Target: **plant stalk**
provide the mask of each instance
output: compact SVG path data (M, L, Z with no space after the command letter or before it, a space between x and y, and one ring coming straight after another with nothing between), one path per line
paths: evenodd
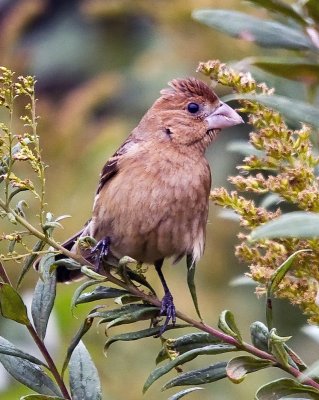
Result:
M34 328L30 323L27 327L27 328L33 339L37 345L42 354L46 361L51 372L54 377L56 382L60 389L63 395L66 399L71 400L71 398L65 385L62 379L52 358L47 350L45 345L38 335Z

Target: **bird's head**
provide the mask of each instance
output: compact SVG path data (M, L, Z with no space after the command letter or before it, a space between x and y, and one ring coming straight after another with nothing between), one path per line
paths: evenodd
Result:
M148 116L152 118L154 122L159 125L160 131L163 135L163 140L169 140L178 145L194 146L204 151L217 135L221 129L244 123L239 114L230 107L221 101L210 87L200 80L193 78L186 79L176 79L169 82L169 88L161 90L161 96L154 104L148 112Z

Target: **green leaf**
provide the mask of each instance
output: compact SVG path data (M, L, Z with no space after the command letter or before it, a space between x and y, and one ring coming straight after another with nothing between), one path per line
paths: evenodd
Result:
M159 309L156 307L143 304L130 304L122 307L106 311L94 311L89 314L89 317L96 318L101 318L100 323L103 323L113 321L119 318L123 318L128 320L134 322L134 320L145 319L158 315Z
M13 357L25 359L31 362L31 363L47 367L42 361L31 355L22 351L14 346L14 345L2 337L0 335L0 354L8 355Z
M219 344L224 343L219 339L207 333L200 332L198 333L193 333L184 335L175 339L167 339L163 347L159 353L156 359L156 364L168 358L168 351L177 353L182 354L190 350L197 348L201 348L211 344Z
M61 375L63 378L66 369L69 363L71 357L74 350L77 346L86 332L89 330L93 323L94 318L93 320L90 316L85 319L77 332L73 338L69 347L68 346L67 354L65 360L63 364Z
M271 20L263 20L246 14L241 12L219 9L203 9L192 12L192 17L196 20L233 37L239 38L250 42L254 42L262 47L277 48L283 48L293 50L300 50L315 49L314 45L302 31Z
M297 255L301 253L306 252L313 251L309 249L302 249L295 252L291 255L275 270L270 279L270 281L267 288L267 297L271 297L284 277L287 273L292 265Z
M262 157L264 153L265 152L256 149L252 144L247 142L248 141L240 140L234 140L227 144L226 149L228 151L232 152L236 152L246 156L257 155L255 156Z
M42 257L40 263L39 268L41 275L36 285L33 296L31 309L34 325L39 337L43 340L45 338L48 321L54 304L56 293L56 270L50 272L51 266L54 262L55 258L55 254L49 253Z
M271 351L271 352L278 361L283 365L288 368L289 366L289 356L285 347L285 343L292 337L282 337L278 335L275 328L271 329L271 330L269 334L269 347ZM296 367L295 364L294 367Z
M259 5L272 12L275 13L279 14L281 16L285 16L290 18L302 25L307 25L307 23L303 17L299 14L289 5L280 0L248 0L251 2L255 4Z
M105 299L115 298L126 294L130 294L128 291L111 287L99 286L97 286L92 292L86 293L82 293L75 302L75 305L86 303L98 300Z
M275 365L271 361L258 359L250 356L240 356L235 358L234 358L228 362L226 369L227 375L230 380L234 383L238 383L242 382L247 374L253 372Z
M114 299L114 302L119 305L121 306L132 303L136 302L140 302L141 301L141 297L132 295L128 293L120 296Z
M76 289L73 295L71 302L71 311L73 312L75 307L76 307L78 299L84 290L91 286L98 284L101 281L92 280L90 280L85 282Z
M233 314L228 310L224 310L220 315L219 319L218 326L222 331L236 339L241 343L242 343L242 338L239 330L237 327Z
M26 274L30 269L38 257L38 255L36 254L30 254L30 255L26 257L25 261L24 261L22 270L18 279L17 286L19 288ZM43 250L46 244L43 240L39 240L35 245L32 250L32 252L37 252Z
M65 267L70 270L77 270L81 269L81 264L72 259L68 258L63 258L54 262L54 266L55 270L58 266ZM105 280L105 277L104 278Z
M287 119L292 122L299 125L301 121L302 122L312 125L317 128L319 127L319 120L317 108L305 102L277 95L245 94L233 94L224 96L222 100L226 102L233 100L242 100L255 101L265 106L278 111Z
M126 274L129 279L138 283L144 286L150 290L154 295L156 295L155 291L153 288L144 277L140 274L134 271L127 266L125 266L125 270Z
M176 386L191 385L197 385L209 383L225 378L227 376L226 372L226 368L227 362L218 362L207 367L194 370L184 373L180 374L168 382L163 386L162 391Z
M262 239L283 238L311 238L319 236L319 214L300 211L286 213L277 218L258 227L250 233L250 239L254 241Z
M318 85L319 81L319 67L317 63L311 63L308 59L297 57L250 57L240 61L241 66L246 64L253 65L267 72L284 78L302 82L309 85Z
M269 208L273 206L277 206L279 203L283 201L283 200L279 195L275 193L270 193L272 194L265 195L260 204L260 207L268 209Z
M133 341L148 337L154 336L158 335L161 329L161 326L157 326L159 327L155 327L142 330L138 331L121 334L110 337L105 344L104 349L105 354L113 342L114 343L118 341ZM166 331L174 329L184 328L190 326L188 325L181 325L177 324L175 325L168 325L165 330Z
M8 284L4 283L0 283L0 303L1 313L3 317L13 320L21 324L25 325L29 325L30 323L27 313L26 307L22 299L18 293L13 287Z
M185 389L177 393L170 397L169 398L168 400L178 400L190 393L195 392L193 391L203 390L203 388L199 387L195 387L191 388Z
M237 349L236 347L228 344L213 344L201 348L197 348L184 353L184 354L179 355L164 365L157 368L150 374L145 383L143 389L144 394L152 384L162 376L178 366L190 361L200 355L211 355L220 354L232 351L236 351Z
M73 400L102 400L102 395L101 386L97 370L91 358L89 353L84 345L82 341L75 348L70 360L69 370L70 374L70 387Z
M158 316L158 309L159 308L155 307L146 306L140 305L143 306L133 312L125 313L110 321L106 326L106 331L110 328L116 326L125 324L129 324L144 320L152 319ZM98 323L100 324L106 322L106 321L107 320L103 319ZM133 307L133 304L128 305Z
M308 399L319 400L319 392L314 388L310 386L304 385L294 380L286 378L283 378L278 380L273 381L261 387L257 392L255 396L255 400L278 400L282 399L287 396L294 395L299 395L304 394L309 396Z
M26 359L19 357L15 357L11 355L1 354L0 352L0 361L6 370L19 382L38 393L46 395L52 395L61 396L61 393L59 389L47 374L37 365L33 363ZM2 337L1 341L2 345L8 348L12 347L13 351L16 347Z
M187 271L187 280L189 291L190 291L194 306L197 314L200 319L202 320L198 304L198 300L197 298L195 282L194 283L196 265L192 255L187 255L186 259Z
M105 281L106 277L105 276L100 274L96 272L90 267L86 266L83 266L80 268L82 273L91 279L92 279L100 281Z
M267 327L262 322L259 321L253 322L250 327L250 331L252 343L255 347L259 349L269 353L268 345L269 335L269 331Z

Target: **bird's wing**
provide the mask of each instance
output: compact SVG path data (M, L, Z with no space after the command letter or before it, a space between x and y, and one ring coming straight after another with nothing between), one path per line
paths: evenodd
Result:
M106 163L103 168L100 175L100 179L96 194L100 194L99 193L104 186L118 171L118 162L124 154L126 154L129 150L131 148L137 143L137 140L132 137L132 135L130 135L122 145Z

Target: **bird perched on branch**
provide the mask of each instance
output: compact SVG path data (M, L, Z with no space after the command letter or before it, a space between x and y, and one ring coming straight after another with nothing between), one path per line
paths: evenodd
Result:
M76 252L79 238L90 235L99 243L98 250L103 252L107 263L108 256L120 259L126 255L140 262L154 264L162 283L165 293L162 301L161 314L166 316L165 325L171 320L175 323L175 309L172 296L167 286L161 269L164 259L171 257L174 263L186 255L195 264L204 252L209 195L211 186L211 175L209 165L205 157L205 151L222 129L242 123L242 118L230 107L221 101L210 87L201 81L193 78L171 80L168 88L162 90L160 96L142 118L140 122L116 152L106 163L102 170L93 208L92 217L85 228L64 244L67 249ZM64 282L77 278L80 272L60 266L57 270L57 281Z

